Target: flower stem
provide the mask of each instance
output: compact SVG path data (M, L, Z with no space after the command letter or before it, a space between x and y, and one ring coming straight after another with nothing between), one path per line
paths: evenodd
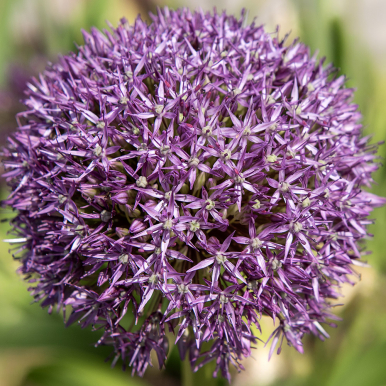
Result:
M182 386L193 386L193 377L194 375L191 369L190 362L188 358L184 358L186 359L182 361L182 383L181 381Z
M214 363L211 363L198 370L197 372L193 372L190 365L188 358L182 361L181 369L182 371L181 378L181 385L184 386L202 385L203 386L209 385L218 386L222 386L226 384L224 379L220 377L221 378L213 378Z

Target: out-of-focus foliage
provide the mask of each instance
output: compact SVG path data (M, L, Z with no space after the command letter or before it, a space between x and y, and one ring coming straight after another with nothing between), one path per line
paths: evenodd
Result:
M129 371L123 373L119 367L113 369L103 360L111 353L109 348L93 348L99 334L76 326L65 329L60 314L49 315L36 304L30 305L31 299L25 285L15 272L18 265L7 252L9 245L1 243L0 251L0 386L7 386L96 386L109 384L130 386L156 384L179 385L183 368L176 352L172 352L166 370L160 375L157 369L148 372L144 380L130 377ZM375 211L376 224L370 228L375 237L367 242L373 254L367 258L372 267L361 269L362 279L356 286L343 288L343 307L337 307L336 312L343 320L337 329L328 329L331 338L323 343L309 337L306 342L304 356L285 348L280 356L272 358L267 364L267 350L259 345L254 359L247 362L245 372L232 378L235 385L252 386L264 385L291 386L377 386L386 385L386 301L386 257L384 251L384 230L386 226L386 207ZM74 42L82 44L81 28L88 30L92 25L105 29L105 20L110 20L114 26L122 15L132 22L139 11L146 17L145 11L157 5L182 6L213 5L214 1L175 0L171 1L97 0L0 0L0 139L5 138L4 130L10 130L14 124L14 115L18 109L25 79L43 69L47 60L54 60L57 55L74 49ZM246 5L251 10L250 14L258 14L274 3L292 9L291 20L297 21L292 30L300 34L300 39L311 47L312 52L319 48L319 56L324 56L349 77L349 86L357 89L355 97L364 117L365 133L374 135L373 143L386 139L386 69L386 63L375 63L363 40L357 39L349 28L349 12L336 12L336 2L328 0L277 0L241 1L217 1L218 9L233 6L229 12ZM386 196L386 168L382 167L374 177L378 184L371 190L376 194ZM188 374L183 377L184 386L197 384L205 375ZM0 239L5 238L8 227L5 221L0 226ZM266 339L273 326L263 325L266 334L260 338ZM380 146L379 156L386 157L386 146ZM1 218L7 218L13 214L2 209ZM223 384L221 380L210 383L214 385ZM352 1L352 7L359 1Z
M115 25L123 15L132 23L138 14L146 11L140 1L114 0L66 0L1 0L0 5L0 35L1 39L0 50L0 84L5 84L8 66L16 64L27 66L39 56L44 56L40 66L44 66L47 60L55 60L58 54L64 54L75 48L74 43L81 44L83 40L81 29L89 30L93 26L103 29L107 28L106 19ZM29 68L28 72L35 74L41 68Z

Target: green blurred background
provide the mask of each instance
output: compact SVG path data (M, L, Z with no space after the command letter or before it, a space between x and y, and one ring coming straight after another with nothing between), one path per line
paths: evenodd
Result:
M281 37L290 30L292 39L298 36L315 51L319 49L319 56L325 56L348 77L348 86L356 88L355 100L363 111L364 134L373 134L373 143L386 139L386 0L135 0L0 0L0 143L4 143L6 135L15 128L14 114L22 108L20 101L25 81L43 70L47 61L55 61L58 54L64 54L82 43L80 28L88 29L92 26L106 28L105 20L110 20L114 26L123 15L132 23L138 13L148 20L148 12L165 5L175 8L181 6L224 9L239 16L242 7L249 9L249 22L255 17L271 33L279 23ZM76 326L65 328L60 314L49 315L36 304L32 305L27 286L16 273L17 265L8 253L8 245L0 242L0 386L93 386L180 385L183 366L173 348L166 369L160 373L156 368L150 368L143 379L133 378L118 367L113 369L103 360L111 353L108 348L93 348L99 334ZM343 318L337 329L329 329L331 338L323 343L309 336L305 340L305 355L298 354L295 350L284 347L283 353L267 362L268 350L260 344L252 357L244 362L247 371L233 375L232 385L243 386L275 385L344 386L386 386L386 257L384 251L386 207L373 212L377 223L370 228L375 237L368 241L368 248L374 252L369 258L370 268L358 269L361 279L356 285L342 288L342 306L335 309L337 315ZM381 168L374 177L378 183L371 191L386 197L386 168ZM264 320L262 340L266 339L273 329L272 322ZM8 228L6 221L0 224L0 238L4 239ZM185 385L198 383L187 374ZM2 209L1 218L7 218L13 214ZM381 157L385 157L386 145L378 150ZM226 384L222 380L207 382L216 385ZM5 197L6 191L2 183L0 196Z

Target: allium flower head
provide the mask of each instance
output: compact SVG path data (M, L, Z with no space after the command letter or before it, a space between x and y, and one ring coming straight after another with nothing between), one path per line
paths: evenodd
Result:
M369 212L385 200L361 190L372 183L371 173L377 169L376 146L368 146L368 138L361 138L360 113L351 101L353 91L344 87L345 77L335 77L333 68L311 56L308 48L296 41L287 47L277 36L266 33L262 27L222 14L163 9L149 26L139 18L132 27L124 19L115 30L84 32L85 43L76 53L63 57L27 86L26 110L17 116L19 127L3 152L7 181L12 191L5 203L18 211L12 223L18 246L14 252L21 262L21 271L32 282L31 293L44 306L67 309L67 324L79 320L82 326L92 325L104 332L98 344L112 344L119 359L142 375L151 362L150 351L155 350L161 368L165 363L169 345L166 331L173 332L182 358L188 353L193 370L216 358L216 371L229 379L229 362L241 369L240 359L250 356L261 315L280 321L272 335L271 353L284 341L302 353L302 335L310 333L322 338L328 336L321 324L329 323L331 300L337 298L340 283L349 282L353 264L360 265ZM125 319L134 313L134 321L129 328ZM202 350L203 342L211 342L209 351Z

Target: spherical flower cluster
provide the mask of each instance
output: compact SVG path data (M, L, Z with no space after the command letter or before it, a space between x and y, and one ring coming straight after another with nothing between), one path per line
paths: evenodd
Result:
M272 335L271 355L285 341L301 352L303 334L311 333L321 338L328 336L321 323L329 323L331 300L337 298L340 283L349 282L353 264L360 265L369 212L385 201L360 189L371 184L371 173L377 169L376 146L368 146L368 138L361 138L360 114L351 102L352 90L344 87L345 77L335 77L333 68L311 56L308 48L296 41L287 46L278 36L265 33L263 27L224 15L165 9L153 17L150 26L138 18L133 26L124 21L114 30L84 32L85 44L74 54L64 56L28 85L27 111L18 114L18 130L3 151L7 182L12 191L5 203L18 211L12 223L17 245L14 254L21 260L21 271L32 282L31 293L44 306L66 310L68 325L79 319L82 326L92 325L104 332L98 344L113 344L118 359L141 375L151 363L150 352L155 349L160 367L166 362L170 337L173 332L182 358L188 353L194 371L215 358L217 372L229 378L229 362L241 369L240 359L250 356L262 315L279 322Z

